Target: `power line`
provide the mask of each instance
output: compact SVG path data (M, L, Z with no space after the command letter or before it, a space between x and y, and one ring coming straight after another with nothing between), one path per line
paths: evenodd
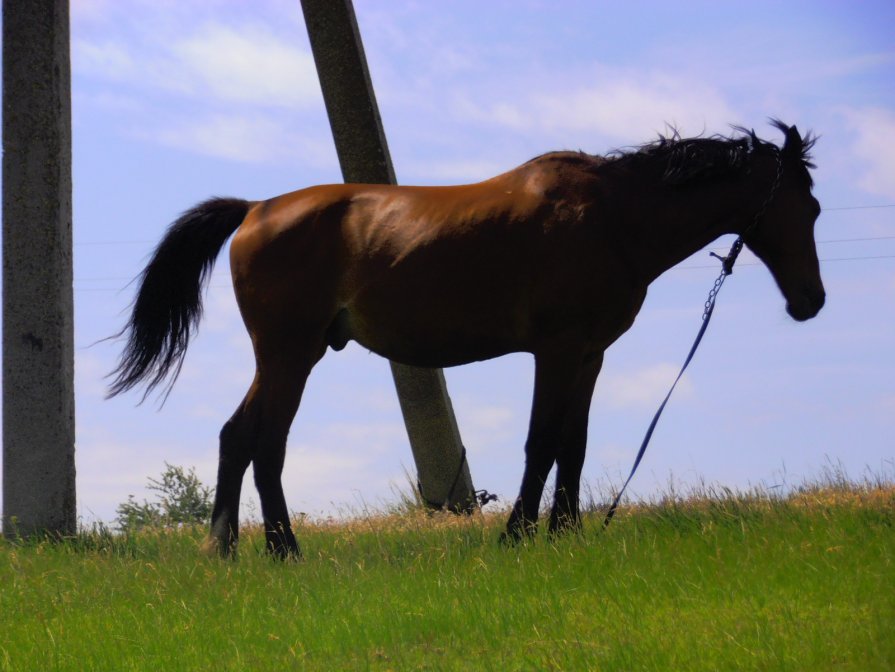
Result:
M858 238L849 238L825 240L816 241L816 244L848 243L849 242L863 242L895 239L895 235L891 236L882 236Z
M126 245L149 245L153 244L153 241L95 241L75 242L74 246L103 246Z
M895 240L895 235L888 235L884 236L862 237L821 240L816 240L816 245L863 242L868 242L888 240ZM717 247L704 248L713 251L727 251L729 247Z
M873 255L869 256L843 257L833 258L821 259L818 261L823 262L852 261L895 258L895 255Z
M830 207L823 207L822 212L837 211L852 210L875 209L891 208L895 207L895 204L883 204L879 205L850 206Z
M890 259L895 259L895 255L866 255L868 256L836 257L824 258L818 259L822 263L833 262L852 261ZM669 270L689 270L717 268L719 264L715 264L676 266ZM757 261L744 261L737 264L737 268L749 266L758 266L763 265Z

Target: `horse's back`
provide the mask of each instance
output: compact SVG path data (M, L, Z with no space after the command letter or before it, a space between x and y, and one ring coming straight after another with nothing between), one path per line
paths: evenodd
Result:
M440 187L352 184L319 185L292 192L255 204L234 238L231 248L231 261L237 269L272 259L289 258L293 264L306 263L309 256L331 255L331 262L362 266L384 264L395 270L418 253L437 250L442 257L453 250L466 256L511 249L514 241L525 235L525 228L539 228L536 214L543 201L542 194L528 189L525 183L509 173L483 182L466 185Z

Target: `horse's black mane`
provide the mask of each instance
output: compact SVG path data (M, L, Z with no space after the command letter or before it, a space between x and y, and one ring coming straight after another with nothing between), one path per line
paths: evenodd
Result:
M621 165L646 161L657 162L664 166L663 181L677 185L740 173L748 170L749 158L753 153L764 151L779 153L782 149L773 143L759 138L754 130L733 126L734 136L726 136L718 134L704 137L682 138L677 130L670 126L668 134L660 134L656 140L625 150L614 150L605 157L590 155L580 152L559 152L543 155L532 160L554 157L567 161L590 162L595 168L609 162ZM817 138L810 132L802 140L800 159L810 182L809 168L814 168L810 152ZM785 134L790 126L777 119L770 119L771 123Z
M688 183L741 172L746 166L751 153L759 147L770 144L760 140L752 133L737 137L728 137L717 135L706 137L682 138L676 129L672 128L669 135L660 134L657 140L642 145L632 152L616 152L611 155L619 161L637 161L646 158L657 160L665 166L662 180L670 184L679 185Z
M754 130L734 126L735 136L714 135L706 137L682 138L673 126L669 135L660 135L656 141L642 145L629 153L619 152L614 154L617 161L634 156L646 156L661 160L665 163L664 181L673 184L682 184L697 180L709 179L713 177L739 173L747 169L749 156L763 150L779 153L780 147L757 136ZM802 140L800 159L804 169L813 168L810 151L816 140L809 132ZM785 134L790 127L776 118L770 122Z

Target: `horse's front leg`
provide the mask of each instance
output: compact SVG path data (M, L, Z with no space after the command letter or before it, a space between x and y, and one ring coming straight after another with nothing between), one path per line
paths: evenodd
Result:
M581 474L585 458L587 437L588 419L595 384L603 362L603 353L599 353L585 360L580 370L576 385L567 409L560 434L560 442L556 460L557 468L554 501L549 522L549 530L551 534L560 533L567 530L576 530L580 528L579 494Z
M539 506L546 480L557 457L563 423L576 387L584 357L581 348L562 343L555 347L535 354L535 381L532 410L528 435L525 448L526 462L520 491L508 521L506 531L501 537L502 542L516 542L536 532Z

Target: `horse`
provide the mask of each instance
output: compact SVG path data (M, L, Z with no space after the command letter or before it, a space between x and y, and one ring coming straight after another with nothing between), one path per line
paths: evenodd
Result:
M129 321L117 336L127 339L108 391L110 397L145 384L144 400L155 387L170 393L202 314L202 292L219 252L229 237L232 280L238 306L253 347L257 367L247 393L220 432L219 463L209 542L224 557L237 547L240 486L250 463L260 498L267 549L277 557L300 557L281 482L287 436L311 370L329 348L339 351L352 340L380 356L415 367L452 367L520 351L534 354L535 377L522 483L501 539L513 543L536 532L539 505L549 473L556 464L555 488L548 526L550 534L580 529L579 494L591 400L606 348L631 327L654 278L724 234L737 234L770 271L785 300L789 315L799 322L814 317L826 301L813 234L821 206L812 194L811 132L803 138L796 127L770 120L784 135L782 148L739 126L728 136L682 138L676 131L646 144L602 156L570 151L547 152L507 172L478 183L455 186L412 186L344 184L314 186L261 201L214 197L185 212L168 229L141 274Z

